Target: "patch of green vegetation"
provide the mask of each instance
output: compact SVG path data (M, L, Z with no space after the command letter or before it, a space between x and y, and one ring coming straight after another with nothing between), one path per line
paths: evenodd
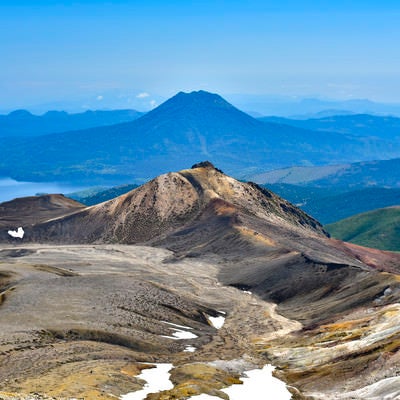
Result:
M400 207L390 207L388 208L380 209L364 213L339 221L335 223L326 225L325 228L333 237L346 241L364 246L383 250L400 251Z
M108 188L103 186L95 186L87 189L67 194L68 197L73 199L79 201L79 199L83 199L92 196L96 195L101 192L107 190L108 190Z
M395 206L400 204L400 189L396 188L389 188L375 187L349 191L333 185L330 187L321 187L303 186L284 184L272 184L264 186L296 205L323 224L330 224L351 216L365 212L387 207Z

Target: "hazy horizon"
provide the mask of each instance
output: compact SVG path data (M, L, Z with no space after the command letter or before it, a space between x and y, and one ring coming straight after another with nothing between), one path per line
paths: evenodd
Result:
M376 102L369 99L336 99L325 97L272 95L272 94L263 95L241 94L237 93L231 94L223 94L210 91L221 96L237 108L254 116L282 116L295 118L299 117L316 116L320 113L331 113L336 111L338 115L351 113L358 114L390 115L400 117L400 103L392 103ZM34 115L41 116L53 111L66 112L70 114L83 113L87 111L114 111L128 109L144 112L150 111L176 95L178 91L168 98L153 94L151 104L145 105L142 100L151 96L143 92L138 95L134 101L126 95L119 95L114 92L105 93L101 103L95 98L63 100L56 100L34 105L28 105L6 109L0 109L0 116L11 114L16 111L24 110Z
M75 107L98 109L119 108L151 109L179 91L206 90L228 97L233 95L318 98L339 100L366 99L382 103L400 103L400 60L396 51L400 36L400 4L390 1L377 3L372 1L336 2L321 1L251 2L227 1L178 2L144 1L133 2L126 0L101 1L89 0L84 2L39 0L34 1L6 0L0 4L0 25L2 29L0 77L0 111L53 105L47 109L57 109L58 104L71 104Z

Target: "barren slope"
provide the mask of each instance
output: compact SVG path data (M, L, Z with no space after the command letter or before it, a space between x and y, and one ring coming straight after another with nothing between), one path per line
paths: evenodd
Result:
M6 202L0 203L0 241L10 238L6 231L21 226L25 228L60 216L65 216L81 210L85 207L83 204L59 194L50 194L48 195L34 196L19 198Z

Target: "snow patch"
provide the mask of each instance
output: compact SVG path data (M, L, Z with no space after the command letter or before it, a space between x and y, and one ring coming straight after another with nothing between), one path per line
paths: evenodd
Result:
M172 333L172 336L161 335L161 337L167 338L175 340L186 339L194 339L198 337L196 334L186 331L193 329L193 328L176 324L165 321L161 321L164 323L173 326L173 327L169 329L176 331ZM183 329L188 329L186 330Z
M185 331L176 329L176 331L172 334L175 338L179 340L180 339L193 339L198 337L197 335L190 332Z
M227 394L231 400L249 400L247 399L258 400L270 399L279 400L289 400L293 397L286 387L285 383L272 376L272 372L276 368L270 365L266 365L261 369L250 370L245 372L245 377L241 378L243 384L235 384L227 388L221 389L221 391ZM191 400L199 400L220 399L218 397L205 394L190 397Z
M20 227L16 230L18 231L8 230L8 234L14 238L18 238L22 239L25 233L22 227Z
M185 347L184 352L194 352L196 351L196 347L189 345Z
M217 328L215 329L220 329L224 325L225 319L225 317L221 316L215 317L207 316L209 320L213 327Z
M261 369L256 369L245 372L246 377L241 378L244 384L240 385L236 384L221 390L222 391L229 395L230 400L240 400L249 399L258 400L265 399L267 392L269 398L276 400L289 400L293 397L288 390L284 382L272 376L272 373L276 367L268 364Z
M191 327L180 325L173 323L165 321L161 321L161 322L175 327L181 329L185 329L190 330L194 328Z
M136 377L146 381L146 383L143 388L144 389L138 391L129 393L121 396L121 400L144 400L149 393L155 393L166 390L172 389L174 386L170 380L170 375L169 371L172 369L173 365L168 363L162 363L160 364L152 364L156 368L145 369Z
M175 340L190 339L194 339L198 337L197 335L190 332L185 331L176 329L175 332L172 333L173 336L161 335L161 337L162 337Z

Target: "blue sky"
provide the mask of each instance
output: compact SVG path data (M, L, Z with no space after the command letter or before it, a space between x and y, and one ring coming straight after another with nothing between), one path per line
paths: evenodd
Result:
M113 1L2 1L0 7L0 110L39 104L92 98L105 105L107 96L120 96L122 102L130 96L137 100L140 93L148 93L140 98L144 106L155 105L160 97L168 97L181 90L185 91L203 89L223 94L239 93L260 95L309 96L341 99L364 98L387 102L400 102L400 3L392 1L316 1Z

